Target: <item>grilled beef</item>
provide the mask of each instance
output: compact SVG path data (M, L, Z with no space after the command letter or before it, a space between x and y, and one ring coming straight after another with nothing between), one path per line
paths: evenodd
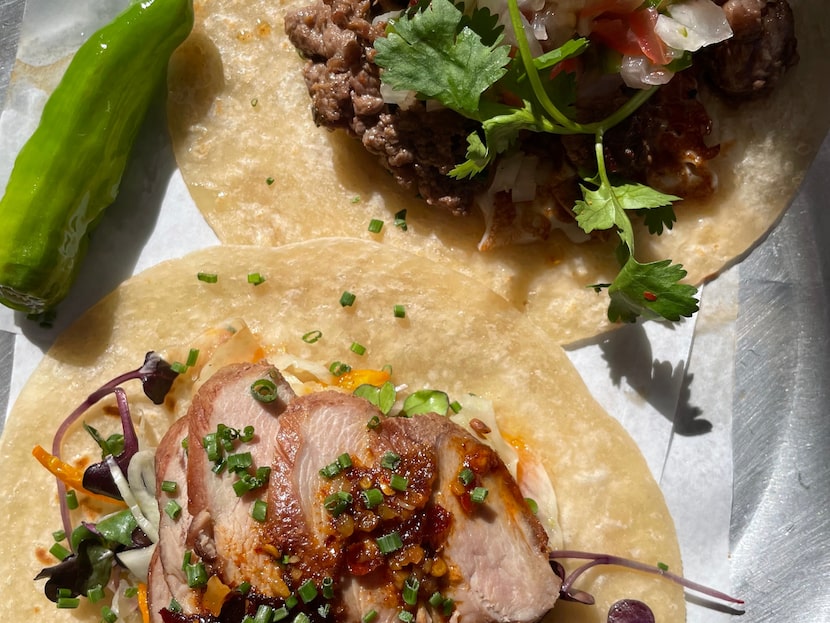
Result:
M372 4L365 0L316 0L313 4L288 14L285 21L286 35L307 60L304 72L316 123L331 129L343 129L361 140L365 148L379 158L401 184L431 204L461 215L471 212L489 179L452 179L447 173L466 158L466 136L475 128L468 119L448 110L427 110L422 102L390 103L383 100L378 69L372 62L374 39L383 35L382 20L373 24L375 13L391 10L387 3ZM605 151L612 169L634 181L643 181L661 191L683 197L705 198L715 191L716 181L705 163L717 154L719 148L705 144L712 122L697 95L697 87L687 88L688 81L699 79L690 75L665 96L648 105L608 133L610 148ZM786 0L716 0L725 10L735 36L701 51L703 62L694 67L734 101L753 97L770 89L797 60L792 13ZM552 197L553 210L566 219L574 198L580 195L576 171L585 165L594 169L592 150L587 158L580 157L585 140L567 143L566 152L575 159L553 159L548 179L537 179L537 197ZM549 136L543 141L554 155L562 152L559 136ZM495 218L500 221L514 221L514 206L508 202L499 208L506 213ZM540 141L520 137L520 144L535 152ZM534 235L544 238L548 229L539 228Z
M157 479L177 479L189 500L188 509L176 520L164 520L150 578L150 603L157 621L237 621L261 607L289 608L292 616L301 611L312 621L357 622L369 611L375 611L377 623L396 623L404 610L420 621L450 617L477 622L529 622L537 620L553 607L561 583L548 562L546 535L500 458L486 445L442 415L429 414L408 418L384 417L365 399L333 391L295 397L274 368L264 365L233 365L219 371L197 394L183 424L166 436L158 450ZM200 438L220 425L240 430L253 423L256 437L234 446L232 453L250 451L255 466L271 467L267 485L237 498L229 474L217 475ZM223 590L219 605L209 588L188 588L181 567L185 550L193 553L190 564L202 564ZM274 403L260 403L251 397L249 386L259 378L271 378L280 390ZM253 500L267 501L267 515L259 520L250 517ZM181 450L181 435L187 429L187 454ZM431 604L427 601L437 593L442 599ZM169 608L171 596L181 608ZM159 506L166 504L165 494L160 493ZM486 500L475 500L486 489Z

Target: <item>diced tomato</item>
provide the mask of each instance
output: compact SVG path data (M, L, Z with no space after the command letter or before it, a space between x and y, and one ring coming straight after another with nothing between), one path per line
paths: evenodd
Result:
M591 37L622 54L630 56L645 56L656 65L665 65L671 60L667 55L667 50L665 45L654 30L658 15L655 8L646 8L621 15L603 15L593 20L591 27Z
M636 38L643 53L654 63L658 65L665 65L671 60L667 55L667 50L665 44L655 31L655 27L658 17L658 11L654 8L647 8L631 13L628 17L631 30Z

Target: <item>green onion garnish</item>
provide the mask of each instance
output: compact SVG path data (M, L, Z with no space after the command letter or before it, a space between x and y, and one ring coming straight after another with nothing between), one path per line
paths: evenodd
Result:
M381 466L391 470L395 470L399 466L401 461L401 457L397 454L391 451L387 451L381 459Z
M669 567L667 564L660 562L658 562L657 565L658 568L663 571L668 571Z
M66 538L66 534L64 530L58 530L54 532L53 531L52 536L54 541L57 542L64 540Z
M78 509L79 504L75 490L70 490L66 492L65 498L68 508L71 510Z
M55 543L50 547L49 552L57 559L62 561L71 555L70 551L60 543Z
M177 361L173 361L170 366L172 371L178 374L184 374L187 369L187 365Z
M186 361L186 365L190 367L195 365L197 361L199 353L199 349L191 348L189 351L188 356Z
M487 488L483 487L475 487L470 493L470 497L471 501L475 503L480 504L484 502L488 494Z
M102 622L107 623L115 623L117 620L117 614L109 607L105 605L102 607L101 614L101 618ZM175 612L172 607L172 601L170 610Z
M393 309L394 317L399 318L405 318L406 314L405 308L403 305L397 304L395 304Z
M394 219L394 225L399 228L403 231L407 231L408 227L406 222L407 210L403 209L395 214Z
M253 504L251 510L251 515L254 520L262 524L266 519L267 513L267 503L263 500L256 500Z
M362 491L362 498L367 509L371 509L374 508L383 502L384 497L382 491L376 488L372 488Z
M218 275L215 273L197 272L197 280L207 283L216 283L218 280Z
M275 182L275 179L272 177L270 176L266 178L266 184L270 186L271 185Z
M322 332L319 330L313 330L306 333L302 336L303 341L310 344L318 341L322 336Z
M250 582L246 581L243 581L243 582L239 584L236 590L240 593L244 595L246 595L250 590L252 586Z
M266 604L260 604L257 609L254 619L254 623L268 623L272 620L273 608Z
M404 545L398 532L393 531L376 539L376 543L383 554L388 554L401 548Z
M272 622L275 623L284 619L289 616L289 609L284 605L274 610L271 619Z
M103 599L105 595L103 587L99 584L92 587L87 590L87 598L91 603L95 603Z
M325 599L332 599L334 595L334 587L333 589L334 582L332 577L327 576L322 579L322 594Z
M185 571L188 586L192 588L204 587L207 583L208 577L204 563L198 562L199 563L187 565Z
M381 421L379 416L375 415L370 418L370 419L367 423L367 429L374 430L380 427Z
M459 472L458 479L463 485L467 486L473 482L475 476L473 471L469 467L465 467Z
M331 479L337 476L341 471L340 465L336 462L332 462L319 470L320 476L326 479Z
M410 612L405 610L401 610L403 611L398 612L397 618L404 623L412 623L414 620L414 615Z
M306 604L314 600L318 593L317 589L313 581L309 579L302 584L297 591L297 593L301 600Z
M166 493L176 493L178 486L175 481L164 480L161 484L161 490Z
M310 623L310 619L307 614L303 612L298 612L293 621L293 623Z
M377 619L378 615L377 610L372 609L367 612L361 617L361 623L373 623Z
M351 370L351 366L345 363L338 361L334 361L329 367L329 371L335 376L341 376Z
M449 408L455 413L459 413L462 409L462 405L457 401L454 401L450 403Z
M350 350L358 355L364 355L366 351L366 348L362 345L357 342L353 342L350 347Z
M172 519L176 519L181 515L182 508L176 500L169 500L166 504L164 508L164 512Z
M406 490L408 486L409 482L407 478L398 474L392 474L390 481L391 488L397 491L402 492Z
M255 286L262 284L266 279L258 272L257 272L247 274L247 282Z
M56 604L57 608L62 609L74 609L79 607L80 603L80 599L76 597L75 598L69 597L58 597Z
M527 497L529 498L525 498L525 501L532 514L537 515L538 513L538 505L534 499Z
M331 494L324 499L324 507L332 516L336 517L343 513L349 506L352 502L352 495L346 491L338 491L335 493Z
M404 584L402 595L405 603L413 606L417 604L418 594L420 583L418 579L413 576L409 576L406 580Z
M344 307L348 306L352 306L356 299L356 295L348 291L344 291L341 295L340 300L340 305Z
M381 219L371 219L368 227L368 231L375 234L380 233L383 227L384 223Z
M275 383L269 379L259 379L253 383L250 388L252 396L257 400L264 403L269 403L274 401L278 397L277 387Z
M353 464L350 455L347 453L343 453L337 458L337 462L341 469L346 469L351 468Z

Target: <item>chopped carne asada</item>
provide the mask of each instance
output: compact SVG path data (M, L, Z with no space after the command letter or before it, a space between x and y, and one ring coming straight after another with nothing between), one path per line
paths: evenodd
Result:
M382 70L374 63L376 39L386 36L387 23L394 20L396 7L359 0L321 0L287 15L285 24L288 37L307 61L304 72L316 124L332 129L342 129L354 136L391 171L397 181L430 204L461 215L470 213L493 182L494 174L466 177L449 175L467 157L467 138L479 122L410 94L392 93L382 84ZM661 79L655 70L638 88L657 83L666 84L638 110L606 132L604 147L608 172L681 198L706 198L713 193L718 182L706 164L718 154L718 146L707 144L713 123L698 96L700 82L711 84L734 100L749 99L772 88L784 71L798 61L792 13L786 0L718 0L733 36L710 44L701 50L702 63L690 64L689 53L672 57L665 67L678 68ZM632 94L631 79L615 72L596 75L595 66L620 60L620 53L601 46L610 41L628 60L633 52L619 45L619 36L631 38L639 30L631 15L640 2L549 2L518 4L542 52L561 44L569 15L576 19L567 35L586 35L598 50L579 57L562 70L580 72L575 117L590 122L613 111ZM517 138L522 152L533 157L518 168L533 166L530 197L548 198L545 215L554 222L572 220L574 203L579 196L580 173L596 169L592 135L565 136L524 131ZM537 218L525 218L517 236L515 222L523 219L514 185L505 189L495 188L494 206L479 205L483 210L495 209L489 219L507 226L484 242L481 247L546 238L552 225ZM648 69L657 66L648 56L655 44L637 40ZM643 19L657 19L657 9L651 8ZM708 0L684 4L711 4Z

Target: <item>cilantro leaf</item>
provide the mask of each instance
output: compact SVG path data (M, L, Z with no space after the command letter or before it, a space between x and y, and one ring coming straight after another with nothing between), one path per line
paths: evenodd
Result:
M504 75L509 61L509 46L499 44L503 37L500 32L495 37L495 42L489 45L484 43L481 36L467 26L462 25L463 13L449 0L433 0L426 8L411 15L405 13L389 25L386 36L375 40L375 64L384 69L383 80L397 90L413 90L423 97L432 98L466 116L477 119L480 96Z
M672 205L668 205L640 211L639 211L650 234L659 235L663 233L664 229L672 229L676 220L676 216Z
M672 321L677 321L682 317L691 317L698 309L698 301L694 296L697 290L691 285L679 283L687 274L680 264L671 265L670 260L641 264L631 256L607 290L611 300L608 310L608 317L611 322L634 322L639 315L648 318L662 318Z

